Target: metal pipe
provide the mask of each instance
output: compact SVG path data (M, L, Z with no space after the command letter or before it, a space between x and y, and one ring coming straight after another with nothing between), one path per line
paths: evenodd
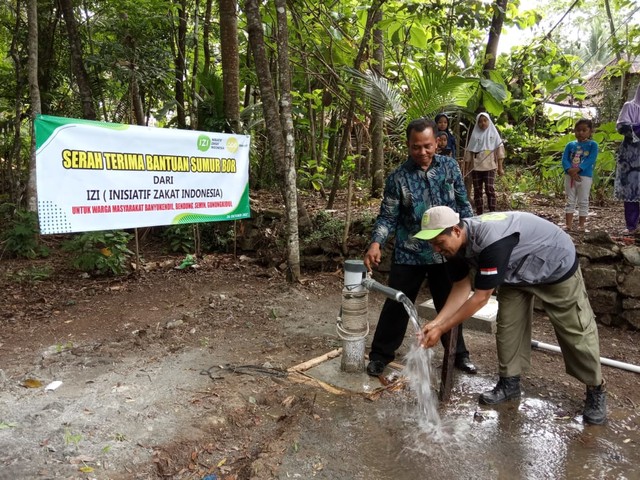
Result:
M640 366L635 365L606 358L600 356L600 361L602 365L605 365L630 371L636 373L640 373ZM547 350L559 353L562 353L560 347L554 345L532 340L531 345L536 348Z
M418 314L414 304L403 292L383 285L369 278L365 278L362 282L362 286L369 290L377 291L402 304L409 315L409 320L415 328L416 333L421 339L422 332L418 320Z
M377 291L383 294L393 300L400 302L405 295L404 293L398 290L393 289L387 286L383 285L376 281L368 278L365 278L362 282L362 286L371 291Z

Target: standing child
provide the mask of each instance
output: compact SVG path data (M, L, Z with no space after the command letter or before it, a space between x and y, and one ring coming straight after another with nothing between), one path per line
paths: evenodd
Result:
M503 142L496 128L487 113L483 112L476 116L476 123L470 137L464 160L466 164L471 166L474 198L475 215L481 215L484 210L483 190L486 191L488 211L492 212L496 210L497 202L495 190L495 178L496 172L500 175L504 174L503 165L505 154Z
M451 157L456 158L456 146L455 137L450 129L449 123L449 118L445 113L440 113L435 116L435 121L438 129L438 133L443 132L447 133L447 143L446 148L450 149L450 153L446 155Z
M448 156L452 157L452 150L447 146L449 137L446 131L439 131L436 138L436 144L437 146L436 150L436 154L441 155Z
M562 164L565 176L566 205L565 209L566 225L567 231L572 229L574 213L577 205L579 216L578 229L584 230L589 207L589 196L592 183L593 170L598 153L598 144L591 139L593 131L593 124L591 120L583 118L578 120L574 128L576 140L569 142L565 148L562 158Z

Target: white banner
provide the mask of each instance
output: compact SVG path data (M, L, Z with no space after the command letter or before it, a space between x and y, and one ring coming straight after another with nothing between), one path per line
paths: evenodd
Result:
M35 121L38 210L41 233L46 234L118 229L162 225L218 221L250 217L248 181L250 136L136 126L39 115Z

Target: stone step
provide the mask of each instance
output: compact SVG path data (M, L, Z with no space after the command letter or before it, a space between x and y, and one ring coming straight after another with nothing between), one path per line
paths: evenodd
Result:
M496 334L496 320L498 308L498 303L495 296L491 296L487 304L474 315L463 323L464 330L472 330L492 334ZM420 317L428 321L435 319L436 312L433 301L434 300L430 299L417 306L417 310Z

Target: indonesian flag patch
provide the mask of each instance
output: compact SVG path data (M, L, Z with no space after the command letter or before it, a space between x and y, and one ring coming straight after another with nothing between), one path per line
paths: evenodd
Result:
M490 268L481 268L480 270L480 274L483 275L494 275L498 274L498 270L496 267L492 267Z

